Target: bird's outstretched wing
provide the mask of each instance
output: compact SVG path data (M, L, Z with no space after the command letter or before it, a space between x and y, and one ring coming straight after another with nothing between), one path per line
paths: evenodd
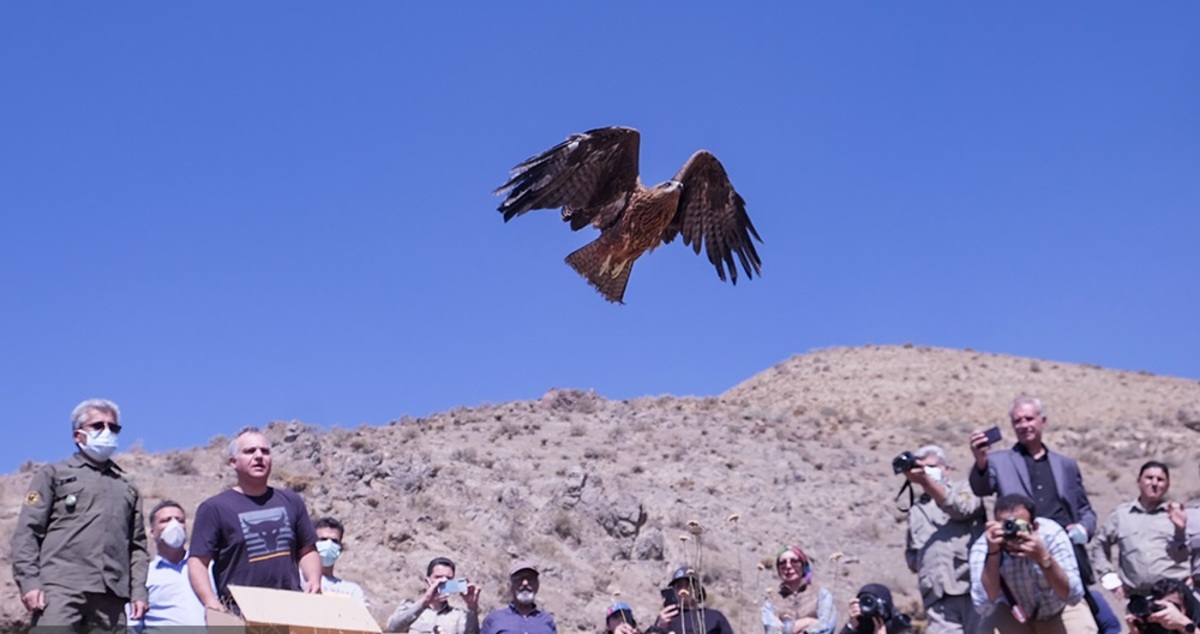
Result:
M591 223L603 229L613 223L624 209L629 197L638 187L638 159L640 135L636 129L622 127L608 127L571 135L568 139L543 153L528 159L515 167L511 179L493 193L507 195L498 208L504 215L505 221L534 209L549 209L562 207L563 220L570 222L572 230L577 230Z
M734 259L735 253L748 279L761 274L761 262L750 236L762 242L745 210L745 202L735 190L720 162L708 151L702 150L694 153L673 179L681 182L683 187L676 215L663 234L663 242L671 242L677 233L682 234L684 244L692 246L695 253L699 254L703 243L709 260L715 267L721 280L725 280L728 266L730 280L736 285L738 272Z

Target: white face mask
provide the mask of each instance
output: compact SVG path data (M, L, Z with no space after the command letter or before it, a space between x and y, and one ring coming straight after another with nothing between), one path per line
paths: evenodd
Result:
M87 436L88 440L86 445L79 445L82 451L88 456L94 460L101 463L106 462L118 447L118 440L116 434L106 427L103 431L97 431L85 432Z
M940 467L926 466L924 468L925 473L933 480L939 483L943 481L943 472Z
M171 519L161 532L160 537L164 544L172 548L178 549L182 547L186 541L186 530L183 524L177 520Z
M320 557L323 567L332 567L340 556L341 552L341 546L335 542L329 539L321 539L316 542L316 548Z

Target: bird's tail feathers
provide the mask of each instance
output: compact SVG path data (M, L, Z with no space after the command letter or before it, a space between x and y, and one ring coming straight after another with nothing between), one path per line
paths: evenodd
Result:
M611 244L607 244L601 237L568 255L565 259L566 263L589 282L608 301L623 304L623 297L634 262L632 259L620 262L612 261L613 249Z

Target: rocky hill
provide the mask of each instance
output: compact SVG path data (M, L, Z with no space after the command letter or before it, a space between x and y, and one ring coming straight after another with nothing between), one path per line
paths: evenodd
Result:
M711 604L725 612L738 631L758 632L757 602L775 582L771 560L783 544L798 543L815 559L815 579L835 591L840 610L862 583L876 581L891 585L901 605L916 610L915 578L904 568L904 515L892 500L902 481L891 473L890 461L898 452L932 442L944 445L960 474L970 464L966 438L975 429L999 423L1011 442L1006 409L1018 393L1038 394L1047 404L1049 444L1078 460L1100 518L1135 493L1136 467L1150 458L1171 464L1176 498L1200 498L1196 429L1200 429L1200 381L1003 355L909 346L825 349L790 358L714 398L650 397L618 401L575 389L552 389L539 400L460 408L419 419L402 419L379 426L322 431L298 422L270 422L265 429L275 445L275 483L302 493L314 518L331 514L347 523L346 551L337 567L344 577L362 583L381 623L399 600L419 596L425 563L434 556L450 555L464 574L484 584L486 609L503 604L504 575L513 559L530 559L543 567L541 603L557 615L560 631L594 631L615 595L634 606L639 618L648 622L658 607L658 590L675 566L686 563L703 571ZM155 454L130 449L117 457L140 485L147 507L168 496L189 508L233 483L224 455L227 438L218 435L206 447ZM34 464L0 478L0 542L8 544ZM4 548L0 565L0 631L14 631L25 621Z

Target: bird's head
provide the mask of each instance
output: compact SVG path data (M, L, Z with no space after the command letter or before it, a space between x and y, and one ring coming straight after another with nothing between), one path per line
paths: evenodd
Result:
M668 192L676 191L680 191L683 189L683 185L681 181L673 180L668 180L658 185L656 189Z

